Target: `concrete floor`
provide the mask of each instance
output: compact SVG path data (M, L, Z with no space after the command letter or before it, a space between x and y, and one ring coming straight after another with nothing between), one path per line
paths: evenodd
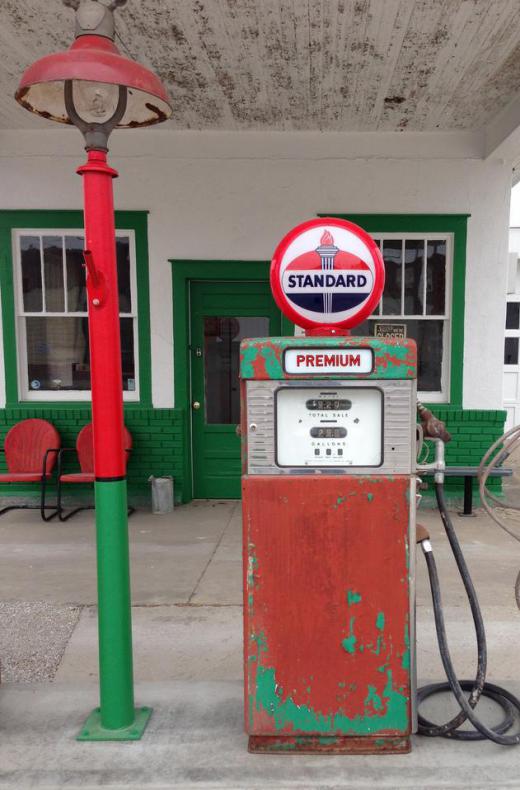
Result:
M272 757L248 755L242 722L241 601L241 518L239 502L194 502L162 517L138 513L131 518L134 648L137 703L154 706L154 714L142 741L131 743L78 743L73 739L89 710L97 704L97 658L94 533L92 512L83 512L66 524L42 523L36 513L13 512L0 520L0 655L3 676L0 691L0 788L100 787L173 788L336 788L385 788L520 787L520 751L487 744L466 744L415 737L412 755L385 757ZM489 646L489 678L520 694L520 614L514 601L513 586L520 563L520 548L480 512L474 519L454 518L483 607ZM459 676L473 676L475 657L471 619L438 515L425 509L419 518L430 530L443 584L446 620ZM422 558L418 556L418 674L422 681L444 678L435 640L428 583ZM451 710L448 699L434 703L439 720Z

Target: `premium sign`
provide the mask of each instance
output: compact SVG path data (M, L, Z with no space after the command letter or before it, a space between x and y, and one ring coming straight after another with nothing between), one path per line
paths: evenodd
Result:
M345 349L335 348L331 349L323 348L301 348L295 349L288 349L284 356L284 368L286 372L291 374L306 373L322 374L345 373L370 373L373 368L373 350L365 348L351 348Z
M342 329L355 326L372 313L380 298L384 284L384 266L379 249L371 237L357 225L335 218L308 221L293 229L278 246L273 257L271 268L271 286L275 300L282 311L296 324L307 329L324 327L329 335L332 329Z

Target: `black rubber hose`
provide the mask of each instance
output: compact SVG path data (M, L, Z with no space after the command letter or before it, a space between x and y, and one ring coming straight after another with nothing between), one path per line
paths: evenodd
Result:
M423 541L423 547L431 586L436 629L442 662L449 682L434 684L419 689L417 695L418 704L433 694L451 690L461 708L462 720L468 719L476 730L457 730L458 725L452 727L450 722L444 725L434 725L419 715L419 733L430 736L435 735L463 740L479 740L487 738L501 745L516 745L520 743L520 732L513 735L504 734L514 723L514 712L520 715L520 700L505 689L486 682L481 676L483 666L485 675L486 646L484 626L476 593L445 503L443 485L436 483L437 501L443 522L463 580L471 607L479 645L478 678L474 681L459 681L455 673L449 652L443 614L439 580L434 557L429 541ZM477 716L474 710L476 688L479 696L485 696L492 699L500 705L504 711L506 717L494 728L487 727ZM464 691L472 690L469 699L465 696ZM456 721L460 716L452 720Z
M475 629L477 644L477 665L475 681L471 685L470 694L468 700L470 705L473 709L478 702L484 687L487 668L487 651L484 624L477 595L461 548L446 507L443 484L435 483L435 489L438 507L449 542L460 574L462 579L470 606ZM451 736L465 722L467 717L462 709L453 719L442 725L437 725L418 715L419 733L431 736Z

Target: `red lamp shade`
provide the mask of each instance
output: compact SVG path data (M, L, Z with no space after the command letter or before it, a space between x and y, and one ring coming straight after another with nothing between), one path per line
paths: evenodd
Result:
M151 125L168 119L172 113L169 97L157 76L141 65L121 55L113 42L106 37L95 35L82 35L76 39L67 51L43 57L26 69L14 98L25 108L48 119L67 124L72 124L65 106L64 83L70 80L75 88L87 83L100 86L124 86L128 89L126 109L116 128L132 128Z

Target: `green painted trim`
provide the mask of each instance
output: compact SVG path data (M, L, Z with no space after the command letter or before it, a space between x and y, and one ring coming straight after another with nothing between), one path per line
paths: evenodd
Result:
M12 231L16 229L83 228L83 212L67 210L0 210L0 277L6 393L7 406L34 408L79 408L83 403L90 408L90 401L54 401L50 402L20 401L18 393L18 374L16 341L12 243ZM151 405L151 371L149 277L147 218L148 211L115 211L116 229L133 230L135 235L138 331L140 401L131 404L137 406Z
M452 290L450 380L450 403L461 406L463 393L464 329L465 306L466 254L467 230L467 220L470 214L356 214L318 213L320 217L330 216L349 220L361 226L369 233L386 232L447 233L453 234L453 269Z
M270 261L240 261L171 259L172 269L173 310L174 362L174 387L175 407L184 411L186 415L184 422L184 440L185 444L183 502L190 501L193 489L191 427L188 417L190 413L190 347L189 343L190 331L190 281L225 280L243 281L258 280L268 281ZM288 334L294 334L294 325L290 322L282 319L282 330Z
M127 508L127 479L118 481L95 481L95 501L97 557L98 623L99 649L100 720L102 728L112 731L133 726L135 718L134 701L129 551Z

